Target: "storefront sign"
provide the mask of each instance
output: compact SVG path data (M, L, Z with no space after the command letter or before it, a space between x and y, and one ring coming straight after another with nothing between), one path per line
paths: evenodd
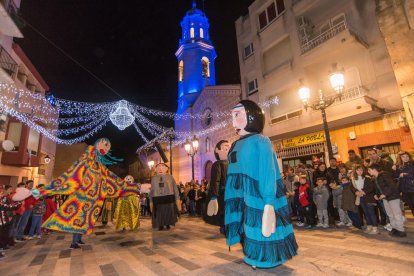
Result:
M324 131L320 131L322 132L318 132L305 135L292 138L283 140L282 141L284 148L290 148L317 143L325 141Z

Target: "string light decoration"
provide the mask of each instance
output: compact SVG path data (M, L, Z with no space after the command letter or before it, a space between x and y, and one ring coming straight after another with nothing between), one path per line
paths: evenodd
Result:
M215 125L207 129L196 132L186 131L175 131L156 123L147 117L155 117L178 121L202 119L204 115L184 113L178 114L149 108L123 100L119 101L94 103L88 102L79 102L57 98L50 93L44 95L16 87L10 84L0 83L0 109L9 115L14 117L34 130L55 142L61 144L73 144L82 142L98 132L110 121L121 130L133 125L139 136L145 144L140 149L146 148L151 141L145 135L143 131L161 141L171 139L162 134L167 132L175 137L173 145L179 145L195 135L201 137L227 126L231 123L231 111L216 111L211 113L212 117L218 119ZM278 96L258 104L261 108L266 109L279 102Z
M123 130L128 127L133 123L135 118L134 117L129 111L127 101L123 100L119 101L116 108L109 116L110 119L113 124L118 127L119 130Z

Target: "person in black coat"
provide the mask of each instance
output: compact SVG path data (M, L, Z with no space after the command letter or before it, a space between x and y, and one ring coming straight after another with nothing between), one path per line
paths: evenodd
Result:
M382 200L384 204L385 209L390 221L392 228L390 235L397 237L406 237L406 233L405 233L403 217L401 209L398 184L393 178L392 174L388 172L383 170L382 166L378 164L374 164L369 167L369 173L375 177L375 181L378 192L378 194L374 196L376 200Z
M209 201L207 209L207 215L205 219L207 223L215 225L220 226L220 233L224 233L224 199L228 165L227 157L230 147L229 141L222 140L216 144L214 151L215 157L217 161L213 164L211 174L211 179L208 192Z
M409 207L414 216L414 163L411 156L408 152L403 151L398 154L397 164L392 167L394 171L394 177L398 179L399 185L399 189L403 196L403 200Z

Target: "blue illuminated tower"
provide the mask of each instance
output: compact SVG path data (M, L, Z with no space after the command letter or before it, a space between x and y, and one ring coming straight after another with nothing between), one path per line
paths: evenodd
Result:
M181 22L182 32L182 37L179 41L179 48L175 54L178 61L178 106L177 113L181 113L194 103L206 85L215 85L215 71L214 62L216 57L216 53L209 36L209 23L205 13L197 9L195 0L193 2L192 9L189 10Z

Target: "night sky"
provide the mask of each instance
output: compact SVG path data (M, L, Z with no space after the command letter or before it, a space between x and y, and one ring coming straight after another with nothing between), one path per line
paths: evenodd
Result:
M167 111L175 111L177 106L177 61L174 54L178 47L178 41L181 35L180 22L192 4L192 0L169 0L155 1L125 0L121 1L95 0L22 0L21 9L21 17L29 23L22 29L24 39L14 39L23 49L48 84L52 93L57 97L72 100L89 102L116 101L121 98L64 55L32 29L32 26L107 84L128 101L149 107ZM210 36L218 56L215 63L217 84L231 84L240 83L240 78L234 21L240 16L247 14L247 8L254 0L205 0L205 10L210 23ZM86 142L91 144L98 137L107 136L112 142L114 155L125 158L134 153L136 148L143 143L132 126L121 132L109 122L105 129ZM198 0L196 6L202 10L202 1Z

